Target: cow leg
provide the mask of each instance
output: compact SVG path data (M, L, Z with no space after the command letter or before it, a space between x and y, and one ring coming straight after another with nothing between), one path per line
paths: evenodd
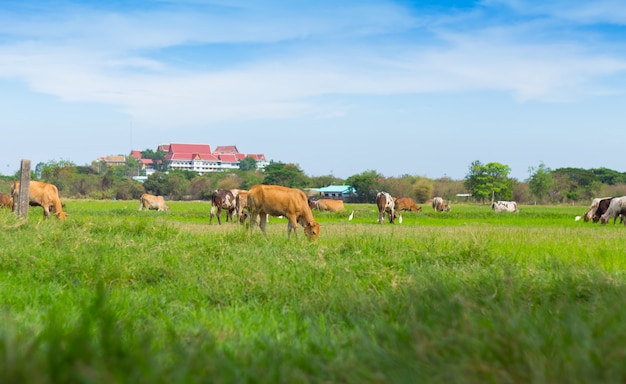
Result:
M219 205L217 208L217 216L218 224L221 225L221 217L220 219L221 213L221 208Z
M266 235L266 227L267 219L267 215L263 213L261 213L259 217L260 224L259 225L264 235L265 233ZM251 219L252 221L252 218Z
M293 231L295 236L297 236L297 222L296 217L292 216L287 216L288 220L287 233L288 231L288 237L289 239L292 229Z
M383 223L384 219L384 211L380 211L379 214L378 223L381 224Z
M48 205L42 205L44 218L49 218L50 216L50 210Z
M213 205L211 206L210 215L210 224L212 224L212 220L215 214L215 206Z

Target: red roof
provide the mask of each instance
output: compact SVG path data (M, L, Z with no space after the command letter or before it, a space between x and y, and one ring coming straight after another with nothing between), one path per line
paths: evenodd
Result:
M157 151L160 151L169 152L170 146L171 145L160 145L157 147Z
M169 160L217 160L217 156L211 154L210 145L202 144L170 144L168 153L165 158Z
M229 146L217 146L214 151L213 153L218 154L235 154L240 153L235 145L231 145Z
M253 157L255 160L260 161L266 161L265 156L262 154L250 154L246 155L249 157Z
M233 154L220 154L219 157L220 161L225 162L233 163L237 163L238 161L237 156Z
M139 150L132 150L130 155L135 158L137 159L141 159L142 157L141 151Z

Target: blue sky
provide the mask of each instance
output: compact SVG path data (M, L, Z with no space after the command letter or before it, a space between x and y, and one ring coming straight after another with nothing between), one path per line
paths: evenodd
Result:
M528 169L543 163L549 167L608 168L626 173L626 2L619 0L578 1L574 0L395 1L379 0L309 1L71 1L55 0L31 2L7 0L0 2L0 119L3 133L0 174L14 174L23 158L33 163L67 160L82 166L101 156L129 154L131 149L155 149L159 144L190 143L237 146L242 153L264 153L269 160L298 164L308 176L333 175L345 178L371 169L387 176L414 175L463 179L473 161L504 163L512 168L511 176L523 181L529 176Z

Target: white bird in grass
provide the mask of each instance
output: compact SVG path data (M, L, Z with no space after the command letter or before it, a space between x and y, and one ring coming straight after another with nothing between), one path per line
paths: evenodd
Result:
M354 209L349 216L348 219L348 221L351 221L353 219L354 211Z
M401 225L403 218L402 220L402 215L399 215L399 216L398 220Z
M576 216L575 219L575 221L579 221L581 218L581 216Z

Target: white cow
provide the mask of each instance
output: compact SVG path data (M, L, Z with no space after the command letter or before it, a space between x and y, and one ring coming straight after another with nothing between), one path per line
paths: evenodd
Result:
M449 205L444 201L442 197L434 197L432 200L432 206L435 211L438 212L444 211L449 212L451 209Z
M496 202L492 202L492 208L494 212L518 212L517 202L513 201L494 201Z
M602 225L606 224L612 217L615 225L616 220L618 216L626 214L626 196L621 196L623 197L618 197L611 199L609 206L606 212L601 215L600 220ZM626 225L626 221L624 221L625 226Z

